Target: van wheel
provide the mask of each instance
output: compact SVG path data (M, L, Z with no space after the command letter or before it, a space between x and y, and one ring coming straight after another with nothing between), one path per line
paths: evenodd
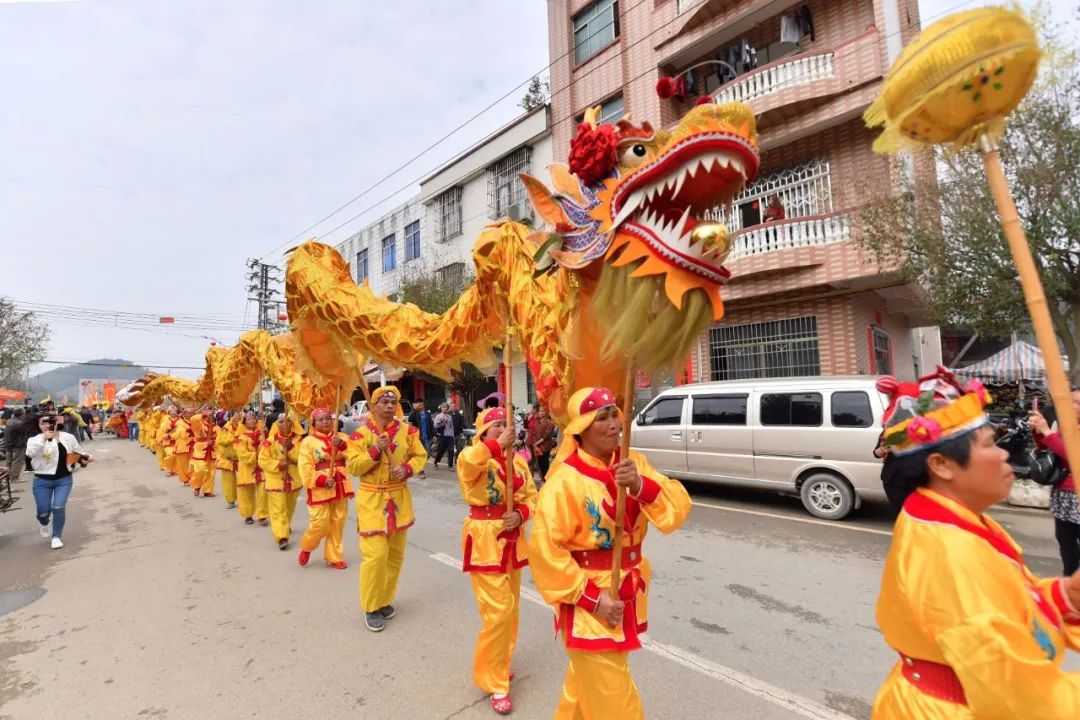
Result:
M810 475L803 483L800 489L800 497L805 508L813 515L820 518L831 520L839 520L848 515L854 507L855 501L854 491L846 481L833 475L824 473Z

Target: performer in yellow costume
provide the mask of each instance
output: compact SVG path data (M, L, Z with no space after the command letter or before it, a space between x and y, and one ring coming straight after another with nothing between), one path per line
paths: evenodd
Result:
M261 482L261 470L258 465L258 455L263 437L256 414L248 411L243 417L243 426L235 437L233 446L237 459L236 480L239 512L246 524L253 525L256 511L256 502L257 484Z
M343 533L348 511L348 499L354 495L351 481L345 473L347 440L344 434L334 431L336 420L328 409L322 408L312 412L312 432L302 440L298 457L298 467L300 479L307 491L309 525L301 539L298 561L301 566L306 566L313 551L324 541L324 558L329 566L339 569L347 568L343 558Z
M228 420L222 419L215 433L214 456L217 469L221 471L221 478L222 490L226 504L226 509L232 509L236 507L237 497L237 457L234 447L236 437L240 430L240 418L239 414L233 414Z
M190 420L192 413L191 409L185 407L173 427L171 434L173 446L174 468L181 484L190 485L190 461L193 442L191 433Z
M900 656L874 701L873 720L944 720L978 718L1070 719L1080 717L1080 674L1062 670L1066 648L1080 651L1080 573L1067 578L1039 578L1026 567L1021 548L985 511L1008 496L1014 477L1006 451L995 446L994 431L982 409L991 399L977 380L962 386L945 368L915 384L898 384L891 378L881 378L878 389L893 396L886 414L884 440L896 457L898 479L910 493L896 522L877 606L877 619L885 640Z
M193 440L190 464L190 483L195 496L213 497L215 476L216 472L213 452L214 444L214 426L210 412L192 415L189 422Z
M517 641L520 598L521 568L528 564L526 543L521 528L535 511L537 491L527 461L514 454L513 489L515 510L508 513L506 499L507 488L504 457L514 440L514 428L507 423L506 408L491 408L481 413L476 422L476 435L473 443L458 456L457 472L462 494L471 511L463 526L463 571L469 573L482 623L474 654L473 681L481 689L490 694L493 709L501 715L512 712L510 693L511 659Z
M264 480L264 485L267 496L272 532L280 550L286 551L291 533L291 524L300 491L303 486L299 476L298 461L301 443L303 436L298 426L289 415L282 413L272 427L267 438L263 443L259 458Z
M647 629L647 600L651 576L649 562L642 556L642 546L649 524L668 534L683 524L691 508L691 498L680 483L659 473L642 454L633 451L628 459L619 459L618 444L622 424L614 393L607 389L586 387L575 392L567 402L569 419L556 462L540 492L529 545L529 562L536 587L557 612L557 630L563 634L569 663L555 720L618 718L622 720L638 720L644 717L639 695L628 666L628 652L640 649L639 635ZM627 488L622 554L622 580L616 601L610 597L617 486Z
M174 468L172 432L178 420L179 411L175 405L170 405L158 425L157 439L159 464L162 470L169 476L175 476L176 472Z
M405 555L407 530L415 520L407 479L424 469L428 457L417 428L399 418L400 392L394 386L382 386L371 393L371 419L351 435L347 455L349 473L360 478L356 499L359 545L363 558L360 570L360 603L365 613L365 622L369 630L379 633L384 627L384 620L394 617L395 611L392 605Z

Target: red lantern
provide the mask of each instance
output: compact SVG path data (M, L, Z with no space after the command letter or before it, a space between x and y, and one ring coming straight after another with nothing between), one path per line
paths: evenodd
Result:
M216 347L217 343L215 341L211 341L210 344L211 347Z
M159 324L173 324L175 321L173 317L169 316L163 316L159 318Z
M288 317L286 313L282 313L277 316L278 321L283 322L287 321Z

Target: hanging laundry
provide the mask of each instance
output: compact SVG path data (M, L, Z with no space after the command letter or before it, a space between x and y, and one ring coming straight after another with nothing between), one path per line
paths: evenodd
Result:
M689 70L684 74L683 78L685 81L685 93L687 97L695 97L699 94L697 76L695 70Z
M743 73L753 69L758 66L756 49L752 41L748 38L743 38L740 42L740 60Z
M675 87L673 97L679 101L685 101L687 98L687 84L685 75L680 75L675 80Z
M796 15L783 15L780 19L780 41L786 43L798 43L803 35L800 28L800 24Z
M729 67L723 68L723 77L722 84L734 79L739 73L738 69L740 60L740 48L738 44L728 46L726 53L726 62Z
M810 36L811 41L815 41L815 30L812 15L808 5L804 4L797 11L796 15L800 28L801 34Z

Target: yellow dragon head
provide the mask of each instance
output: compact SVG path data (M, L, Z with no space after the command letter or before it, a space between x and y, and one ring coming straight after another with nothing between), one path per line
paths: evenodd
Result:
M624 354L650 355L658 366L678 358L655 358L658 337L649 337L643 314L653 324L695 333L724 314L719 286L730 276L723 264L731 245L725 225L704 218L712 211L727 204L756 176L760 162L755 120L749 108L741 103L695 105L672 130L655 130L647 123L636 125L626 118L613 124L597 124L598 107L588 110L572 141L569 165L551 165L553 192L532 176L521 176L537 214L550 226L533 235L537 273L565 269L596 282L593 310L601 324L613 330L608 339L609 349Z

